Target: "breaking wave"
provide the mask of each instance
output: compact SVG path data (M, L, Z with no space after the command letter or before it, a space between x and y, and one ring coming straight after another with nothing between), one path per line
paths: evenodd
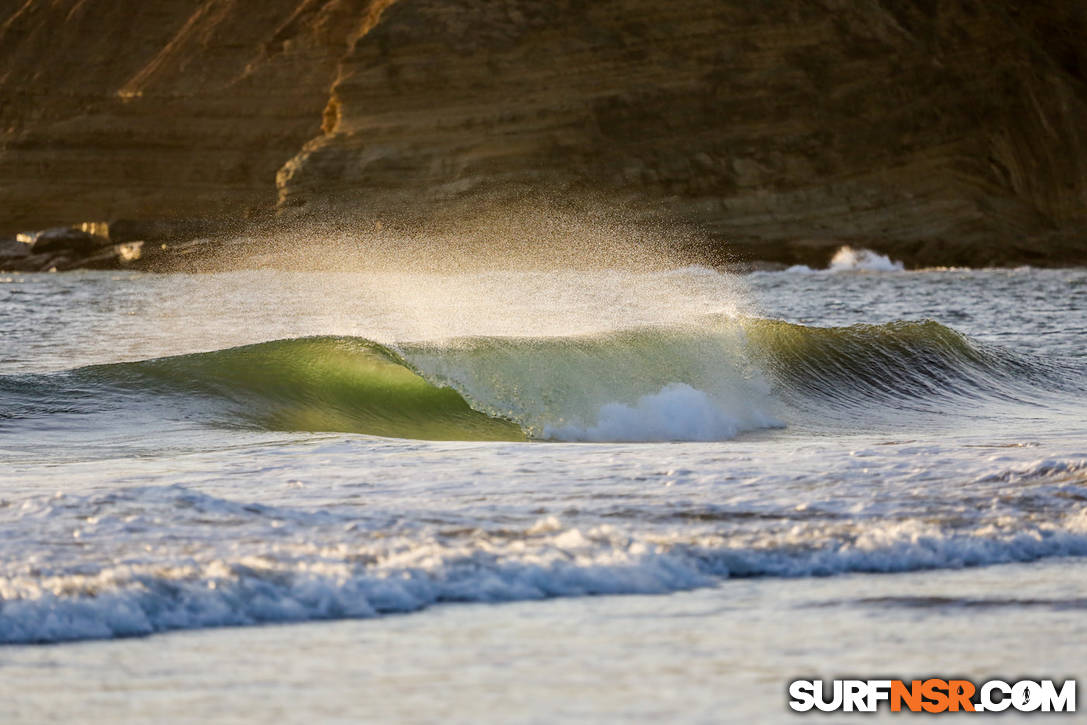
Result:
M903 272L905 268L902 262L893 260L887 256L864 248L855 248L847 245L839 248L825 270L816 270L806 265L793 265L784 271L791 273L817 273L860 272Z
M610 524L579 528L550 515L521 528L413 531L369 531L347 516L232 502L174 486L133 489L104 496L50 498L26 505L11 526L27 531L60 517L107 541L131 537L142 521L173 521L178 511L188 513L205 530L219 528L246 537L179 553L166 546L147 547L157 554L133 555L114 563L59 566L46 563L0 574L0 644L36 643L137 636L182 629L366 617L411 612L446 602L496 602L607 594L657 594L710 586L732 577L798 577L907 571L1031 561L1053 556L1087 556L1087 510L1073 507L1056 521L1034 521L1017 517L970 523L926 520L785 520L773 530L668 531L632 534ZM283 538L283 527L301 532L299 536Z
M861 424L890 410L900 419L903 412L949 414L956 399L975 407L979 400L1042 406L1047 391L1085 388L1083 370L1070 363L1040 359L977 343L931 320L823 329L761 318L695 320L690 327L645 328L576 337L522 338L481 337L385 346L362 338L326 337L288 339L204 353L82 368L62 373L0 377L0 433L24 426L78 426L84 417L109 413L112 426L132 425L137 418L276 431L334 431L416 439L614 441L726 440L746 431L779 427L799 419L848 418Z

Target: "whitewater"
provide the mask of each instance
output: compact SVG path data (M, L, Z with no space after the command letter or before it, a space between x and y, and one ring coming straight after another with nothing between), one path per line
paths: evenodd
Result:
M882 659L894 651L901 666L1018 676L1023 646L1041 636L1057 676L1087 665L1075 642L1087 588L1087 270L910 270L864 250L842 250L828 270L793 269L740 276L704 268L351 272L248 271L198 275L101 272L11 275L0 279L0 667L24 696L1 706L12 721L117 710L117 699L85 697L110 682L128 692L186 692L186 681L154 667L156 648L169 647L182 662L214 661L209 678L235 679L244 651L262 652L245 696L225 692L192 711L226 720L291 713L290 698L259 684L288 664L299 688L347 708L348 676L370 682L454 683L454 694L373 703L375 719L428 719L475 696L477 720L506 720L503 708L520 706L589 719L713 717L705 691L781 698L784 672L807 676L818 668L913 675ZM566 648L587 684L579 704L554 705L555 692L580 691L525 674L524 661L547 662L551 645ZM609 668L621 644L663 692L652 695ZM974 645L948 648L967 660L938 660L922 648L969 635ZM492 684L520 674L519 705ZM923 622L915 647L888 637ZM476 681L455 672L466 656L482 670ZM747 721L785 717L736 704ZM114 661L142 674L110 680ZM56 677L71 686L72 698L50 694ZM329 657L346 662L334 673L321 668Z

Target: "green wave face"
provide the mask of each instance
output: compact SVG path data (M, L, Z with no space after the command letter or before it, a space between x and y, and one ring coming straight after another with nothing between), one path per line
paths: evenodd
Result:
M87 368L75 372L82 380L169 395L199 396L226 409L217 412L225 418L215 422L249 426L271 430L353 432L380 436L436 440L525 440L525 435L516 424L475 411L456 390L430 384L404 364L398 356L376 343L354 338L319 337L276 341L217 351Z
M869 399L892 395L913 398L935 398L945 395L999 394L1007 386L1051 385L1071 372L1046 361L979 344L954 330L933 321L899 321L876 325L868 324L826 328L810 327L776 320L752 319L743 323L750 352L759 359L763 368L781 383L781 387L795 393L818 393Z

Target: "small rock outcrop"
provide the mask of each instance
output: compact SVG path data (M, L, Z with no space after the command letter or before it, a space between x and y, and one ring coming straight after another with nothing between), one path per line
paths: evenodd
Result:
M61 227L44 230L27 236L30 240L29 244L31 253L36 255L54 253L64 253L74 256L85 256L102 247L110 244L109 238L96 235L81 229Z

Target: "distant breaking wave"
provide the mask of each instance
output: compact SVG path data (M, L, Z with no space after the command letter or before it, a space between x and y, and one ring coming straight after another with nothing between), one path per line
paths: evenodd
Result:
M886 256L865 248L856 248L846 245L838 249L825 270L814 270L806 265L795 265L785 270L787 272L801 273L826 272L899 272L904 271L903 262L895 261Z
M1039 405L1046 391L1083 388L1083 370L1068 364L1040 359L978 344L949 328L930 321L818 328L772 320L726 318L700 321L688 328L645 328L588 336L544 338L470 338L386 346L362 338L320 337L282 340L211 352L88 367L62 373L0 377L0 433L28 426L79 426L85 417L107 413L113 428L159 419L203 425L283 431L332 431L433 440L517 440L612 441L725 440L745 432L806 420L812 425L831 418L853 420L860 429L876 420L902 419L903 412L954 414L956 401L965 401L964 410L982 401Z

